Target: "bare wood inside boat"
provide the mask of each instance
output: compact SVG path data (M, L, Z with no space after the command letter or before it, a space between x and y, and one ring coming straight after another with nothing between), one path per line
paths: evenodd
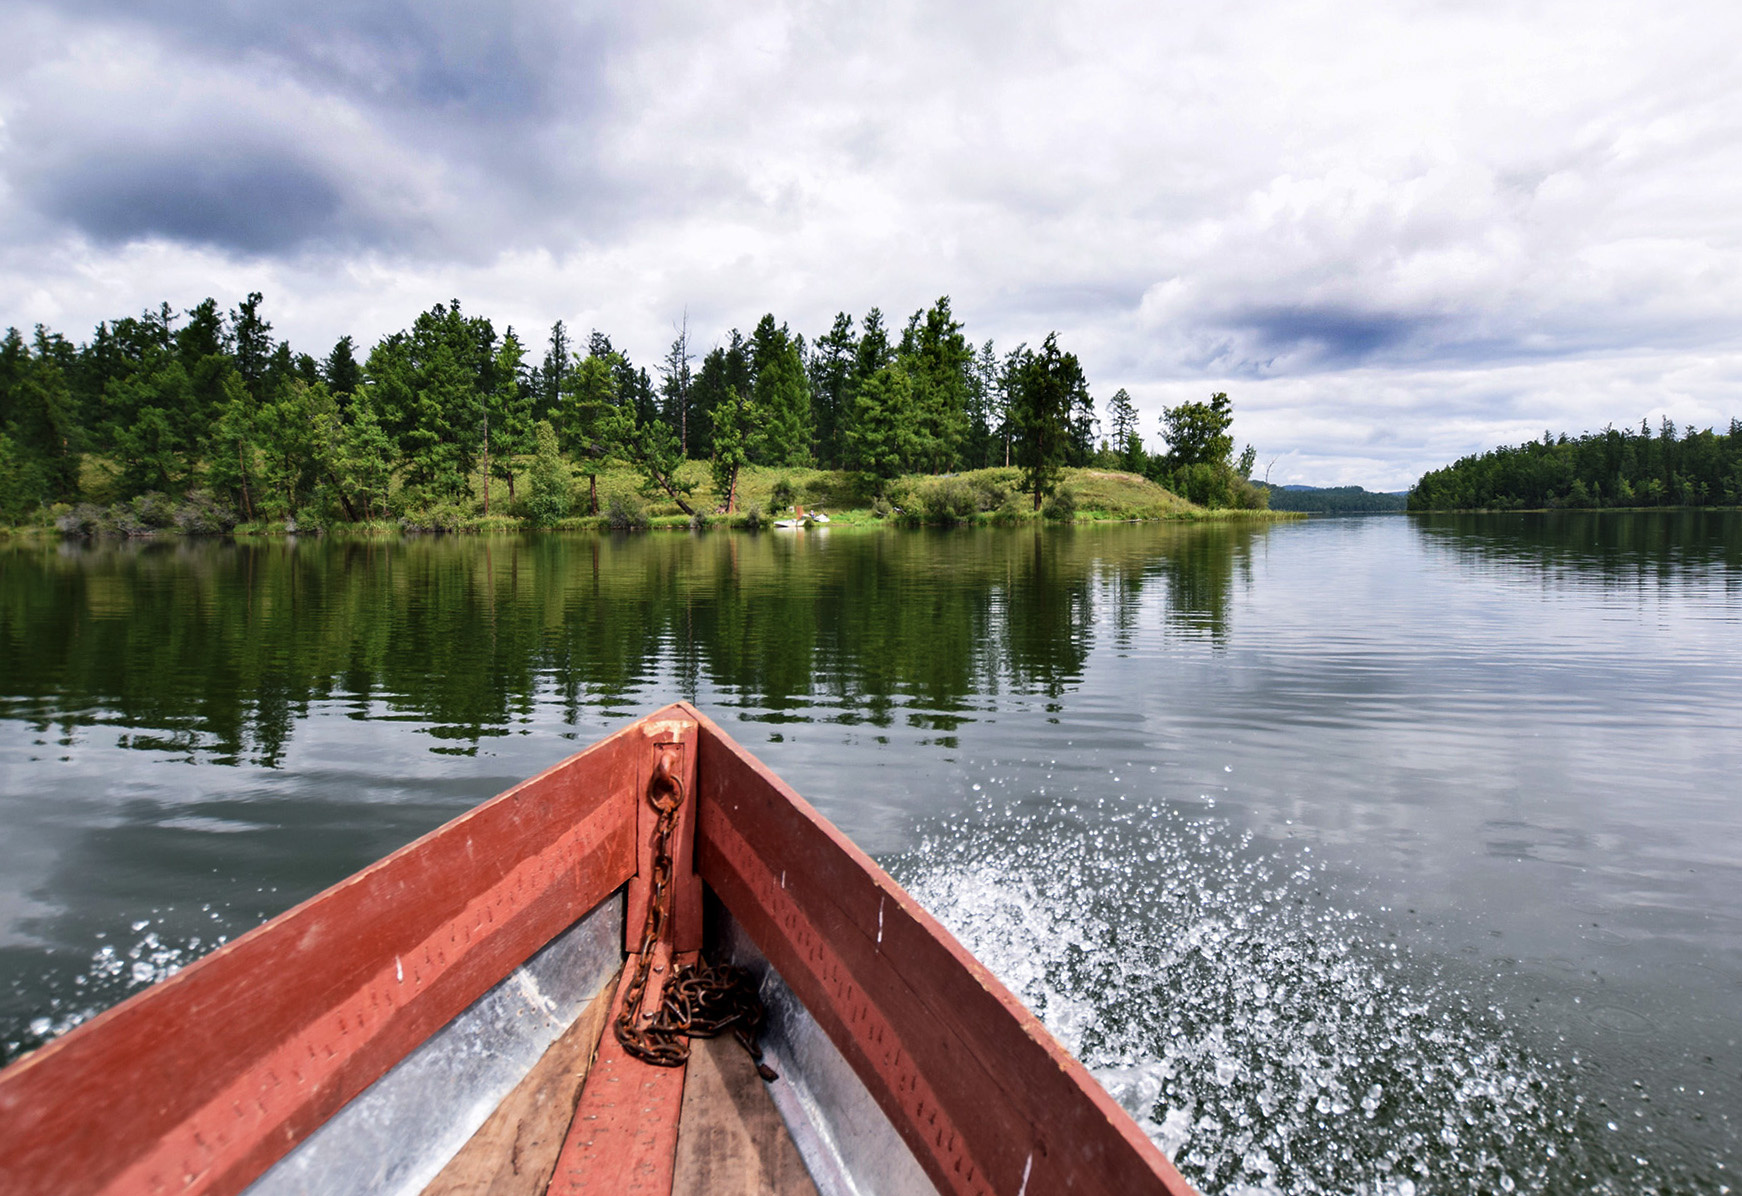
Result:
M0 1072L0 1190L9 1193L493 1193L688 1192L1029 1194L1191 1192L1169 1162L1031 1014L884 873L777 778L695 709L679 703L638 721L322 893ZM639 964L658 837L649 791L662 773L682 796L669 842L675 867L666 950L680 963L700 952L747 969L767 1011L762 1047L779 1078L766 1083L731 1039L695 1040L685 1067L656 1067L626 1052L610 1027Z

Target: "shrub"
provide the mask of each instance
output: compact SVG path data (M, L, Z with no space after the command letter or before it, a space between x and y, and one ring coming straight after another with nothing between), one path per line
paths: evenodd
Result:
M176 509L174 519L176 527L185 535L222 535L231 532L238 521L238 515L232 507L218 501L205 491L195 491L188 494L185 501Z
M979 497L975 488L961 479L952 477L933 480L919 491L918 500L922 518L929 523L952 524L972 517L979 509Z
M174 501L160 492L152 491L138 496L132 500L130 513L134 521L140 528L155 531L175 526L177 507Z
M607 525L611 530L622 532L648 529L651 524L645 507L640 500L632 495L619 495L611 498L605 517Z
M995 511L1001 508L1011 496L1011 489L993 478L982 475L974 478L971 483L975 492L978 509L982 511Z
M1042 513L1045 519L1062 522L1068 522L1075 519L1077 504L1075 492L1067 487L1057 487L1044 503Z
M796 491L789 479L781 478L774 485L771 492L770 501L772 509L776 511L783 511L792 506L796 498Z
M741 517L739 526L748 530L760 530L764 524L764 518L759 506L752 504L745 508Z
M894 507L886 498L878 497L874 501L870 509L873 517L880 520L887 518L894 513Z
M400 520L402 530L409 533L427 532L436 533L458 531L467 513L459 503L430 503L407 511Z
M548 421L540 421L535 428L535 457L527 473L527 493L521 504L527 522L537 527L551 527L568 513L570 482L569 469L561 454L554 430Z
M83 502L76 505L56 518L56 526L65 536L91 536L102 530L107 521L107 514L103 508L91 503Z

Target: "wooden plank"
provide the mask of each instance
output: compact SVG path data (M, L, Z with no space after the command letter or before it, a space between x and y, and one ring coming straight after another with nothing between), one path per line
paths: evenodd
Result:
M685 1084L673 1184L673 1196L818 1196L816 1189L768 1091L745 1050L734 1038L694 1039Z
M696 800L696 749L698 726L694 719L670 717L669 711L647 718L639 725L648 748L643 755L637 781L636 832L637 870L629 885L625 926L625 952L639 953L651 895L650 878L652 874L658 815L646 798L655 765L661 754L669 754L674 762L673 773L682 784L684 797L674 827L673 892L671 946L678 953L699 951L702 943L701 885L696 881L693 855Z
M621 979L620 975L609 981L565 1034L550 1046L538 1063L423 1192L423 1196L543 1196L548 1186Z
M590 1071L548 1190L551 1196L669 1196L672 1190L673 1170L686 1069L657 1067L626 1054L612 1031L638 959L632 955L625 961L623 977L610 1010L594 1064Z
M237 1192L420 1042L627 879L633 867L633 802L645 737L635 725L497 797L116 1007L0 1074L0 1192Z
M1189 1195L1192 1191L1162 1154L1034 1016L877 866L716 726L702 718L697 860L700 872L845 1056L942 1191L963 1194L1068 1191L1081 1193Z

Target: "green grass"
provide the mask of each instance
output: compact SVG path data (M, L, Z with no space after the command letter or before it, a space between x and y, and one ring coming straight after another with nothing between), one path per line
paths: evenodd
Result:
M831 526L845 529L943 522L1019 524L1044 518L1021 488L1021 470L1005 466L949 475L906 475L885 486L888 501L904 513L874 509L877 500L871 479L846 471L748 466L740 473L734 513L722 514L723 496L714 493L706 461L684 463L678 477L693 487L687 501L712 527L744 526L752 509L765 524L791 514L790 505L776 509L773 494L783 480L807 513L827 512ZM1058 487L1076 501L1070 522L1087 523L1174 520L1295 518L1288 512L1212 510L1197 506L1137 474L1097 468L1065 469ZM639 473L615 463L596 472L599 515L587 513L588 473L573 466L570 514L556 525L561 530L607 530L614 502L633 514L633 525L658 529L688 529L691 521L666 494L644 495ZM490 478L490 516L482 515L482 475L471 476L473 500L437 511L429 527L482 534L523 531L504 478ZM326 523L321 531L348 538L393 536L420 522L416 518ZM82 474L93 502L112 488L115 471L109 462L87 455ZM236 526L238 536L277 536L287 532L283 519L261 519ZM45 511L23 524L0 533L18 536L54 534L53 513ZM953 513L935 518L940 487L959 497ZM519 473L516 489L523 495L527 479ZM302 527L312 531L313 521L305 516Z

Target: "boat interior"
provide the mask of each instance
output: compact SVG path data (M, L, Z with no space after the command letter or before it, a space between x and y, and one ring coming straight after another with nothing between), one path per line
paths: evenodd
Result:
M669 1193L886 1194L1191 1193L1165 1157L1033 1016L862 852L699 711L680 703L637 721L236 940L0 1072L0 1189L10 1193ZM691 1038L680 1066L660 1066L627 1049L623 1028L656 1016L662 988L698 957L737 968L760 1002L759 1048L767 1078L735 1035Z

